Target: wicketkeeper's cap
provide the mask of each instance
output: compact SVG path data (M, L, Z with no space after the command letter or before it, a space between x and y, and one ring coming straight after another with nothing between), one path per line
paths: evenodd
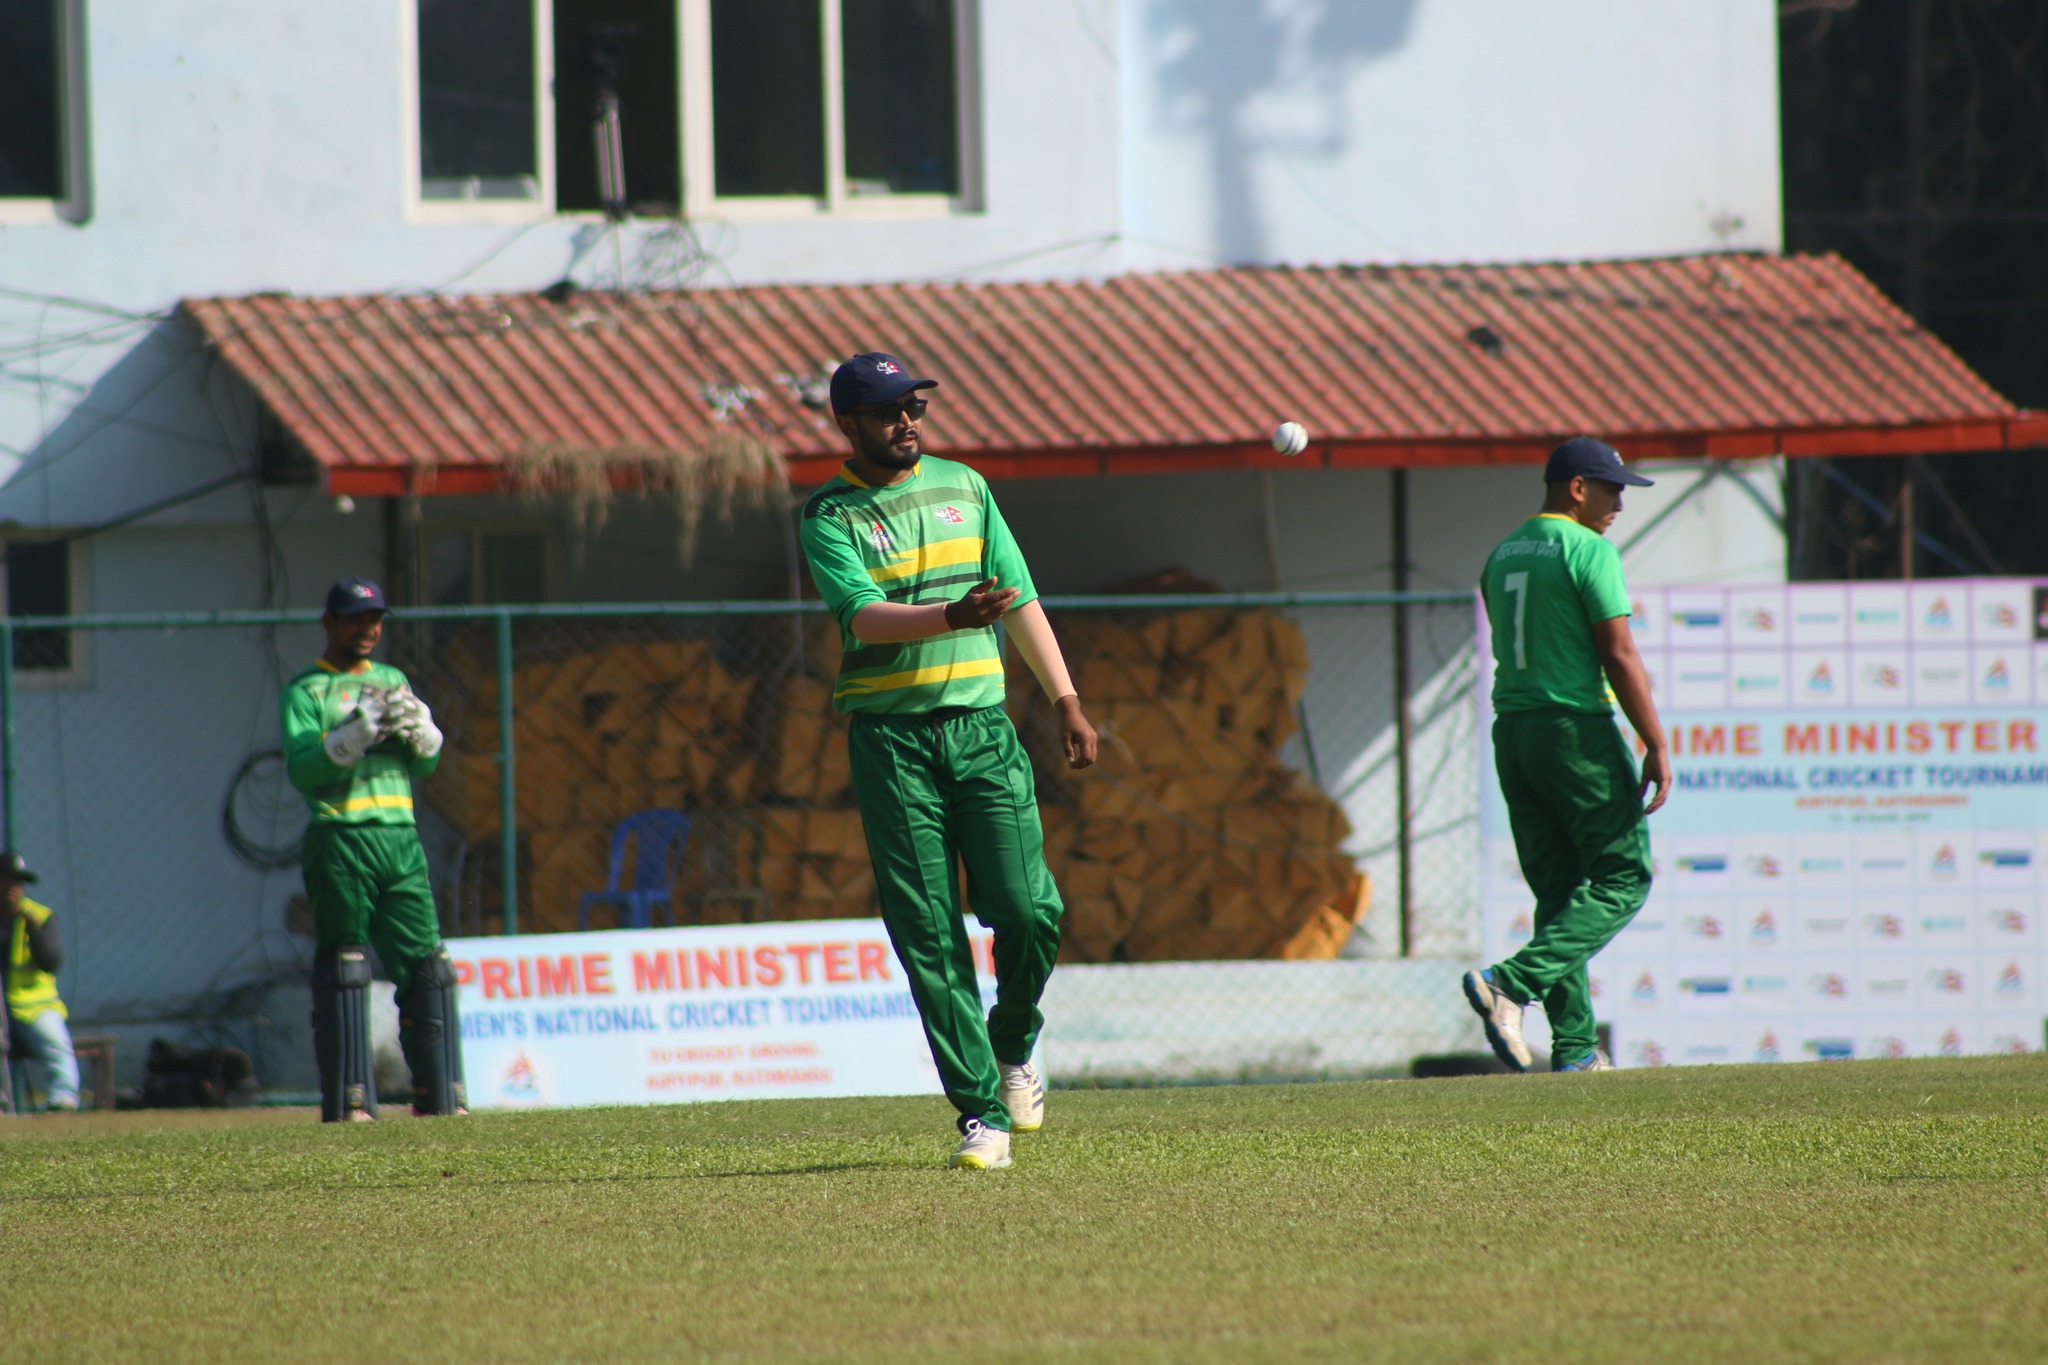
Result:
M1620 484L1645 487L1652 486L1654 481L1628 470L1615 448L1590 436L1578 436L1561 443L1549 455L1544 477L1546 483L1561 483L1580 476Z
M847 414L857 407L894 402L915 390L937 387L937 381L915 377L901 361L886 353L863 353L849 358L835 369L830 382L830 403L835 414Z
M12 850L0 852L0 882L36 883L40 878L28 868L22 855Z
M326 596L325 613L337 617L345 617L371 611L384 612L389 610L380 586L370 579L358 576L350 576L340 580L330 587Z

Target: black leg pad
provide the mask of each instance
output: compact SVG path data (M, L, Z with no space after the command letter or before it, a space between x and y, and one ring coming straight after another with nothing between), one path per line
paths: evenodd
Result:
M314 1043L321 1087L322 1121L343 1121L359 1110L375 1118L378 1112L369 1017L369 990L372 978L368 947L357 945L319 948L315 956L312 977Z
M466 1089L464 1081L455 968L445 947L440 947L416 968L399 1016L401 1033L412 1074L413 1108L422 1115L453 1115L466 1109Z

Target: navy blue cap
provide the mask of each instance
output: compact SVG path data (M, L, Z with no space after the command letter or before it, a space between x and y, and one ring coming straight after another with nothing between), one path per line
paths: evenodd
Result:
M349 576L338 581L328 589L325 606L326 615L345 617L371 611L383 612L389 610L381 589L373 580L358 576Z
M1546 483L1561 483L1580 476L1618 484L1646 487L1653 486L1653 481L1629 470L1614 447L1589 436L1578 436L1565 441L1553 449L1549 456L1544 477Z
M858 407L892 402L915 390L937 387L937 381L915 377L901 361L885 353L863 353L849 358L835 369L830 382L830 403L835 414L846 414Z

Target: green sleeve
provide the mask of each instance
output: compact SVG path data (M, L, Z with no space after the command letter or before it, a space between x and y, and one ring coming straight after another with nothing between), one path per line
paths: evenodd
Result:
M346 777L346 771L329 761L323 746L324 732L321 726L323 703L310 689L295 683L284 690L280 700L280 726L288 776L295 787L310 797L320 789Z
M834 515L806 516L801 529L801 538L814 579L823 598L842 628L851 633L851 620L864 606L887 600L885 595L875 584L860 556L850 541L846 524Z
M1589 621L1598 622L1631 615L1632 608L1618 552L1605 538L1592 537L1576 566L1579 593Z
M1038 595L1025 559L1001 514L991 491L977 474L984 505L984 575L996 579L996 589L1016 587L1020 593L1011 610L1037 599Z

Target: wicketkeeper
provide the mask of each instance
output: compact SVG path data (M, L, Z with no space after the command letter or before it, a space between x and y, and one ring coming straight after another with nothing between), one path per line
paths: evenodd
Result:
M1031 1059L1043 1019L1038 1004L1058 951L1063 906L1046 863L1032 774L1005 709L1004 664L994 626L998 618L1055 707L1069 763L1078 769L1094 763L1097 746L1020 552L980 474L966 466L923 454L919 426L933 381L914 377L891 355L855 355L834 372L829 391L836 422L852 446L852 459L804 506L801 536L817 585L843 630L844 655L834 694L836 707L852 715L849 741L853 779L888 931L915 999L945 1093L957 1110L962 1138L950 1164L982 1170L1010 1165L1010 1132L1036 1130L1043 1122L1044 1085ZM958 885L962 865L972 911L993 930L997 999L984 1020Z
M351 576L330 588L322 621L327 636L325 654L284 689L280 700L282 740L291 782L305 795L311 812L301 861L318 942L312 975L314 1040L321 1085L323 1121L365 1121L378 1117L368 1007L371 944L396 984L402 1048L412 1076L413 1113L420 1115L466 1114L454 967L441 939L423 850L415 827L411 779L432 773L444 739L401 670L370 658L380 642L387 604L377 583Z
M1533 938L1502 963L1464 975L1463 989L1495 1053L1517 1072L1529 1069L1533 1058L1520 1029L1525 1005L1540 1001L1552 1030L1554 1070L1606 1070L1612 1064L1598 1046L1587 964L1642 908L1652 883L1646 817L1663 805L1672 779L1667 743L1628 624L1631 608L1618 552L1604 535L1622 510L1623 488L1652 482L1628 469L1612 446L1583 435L1558 445L1548 458L1543 509L1504 539L1489 556L1480 578L1494 661L1495 761L1521 869L1536 899ZM1612 713L1617 702L1645 748L1639 773Z

